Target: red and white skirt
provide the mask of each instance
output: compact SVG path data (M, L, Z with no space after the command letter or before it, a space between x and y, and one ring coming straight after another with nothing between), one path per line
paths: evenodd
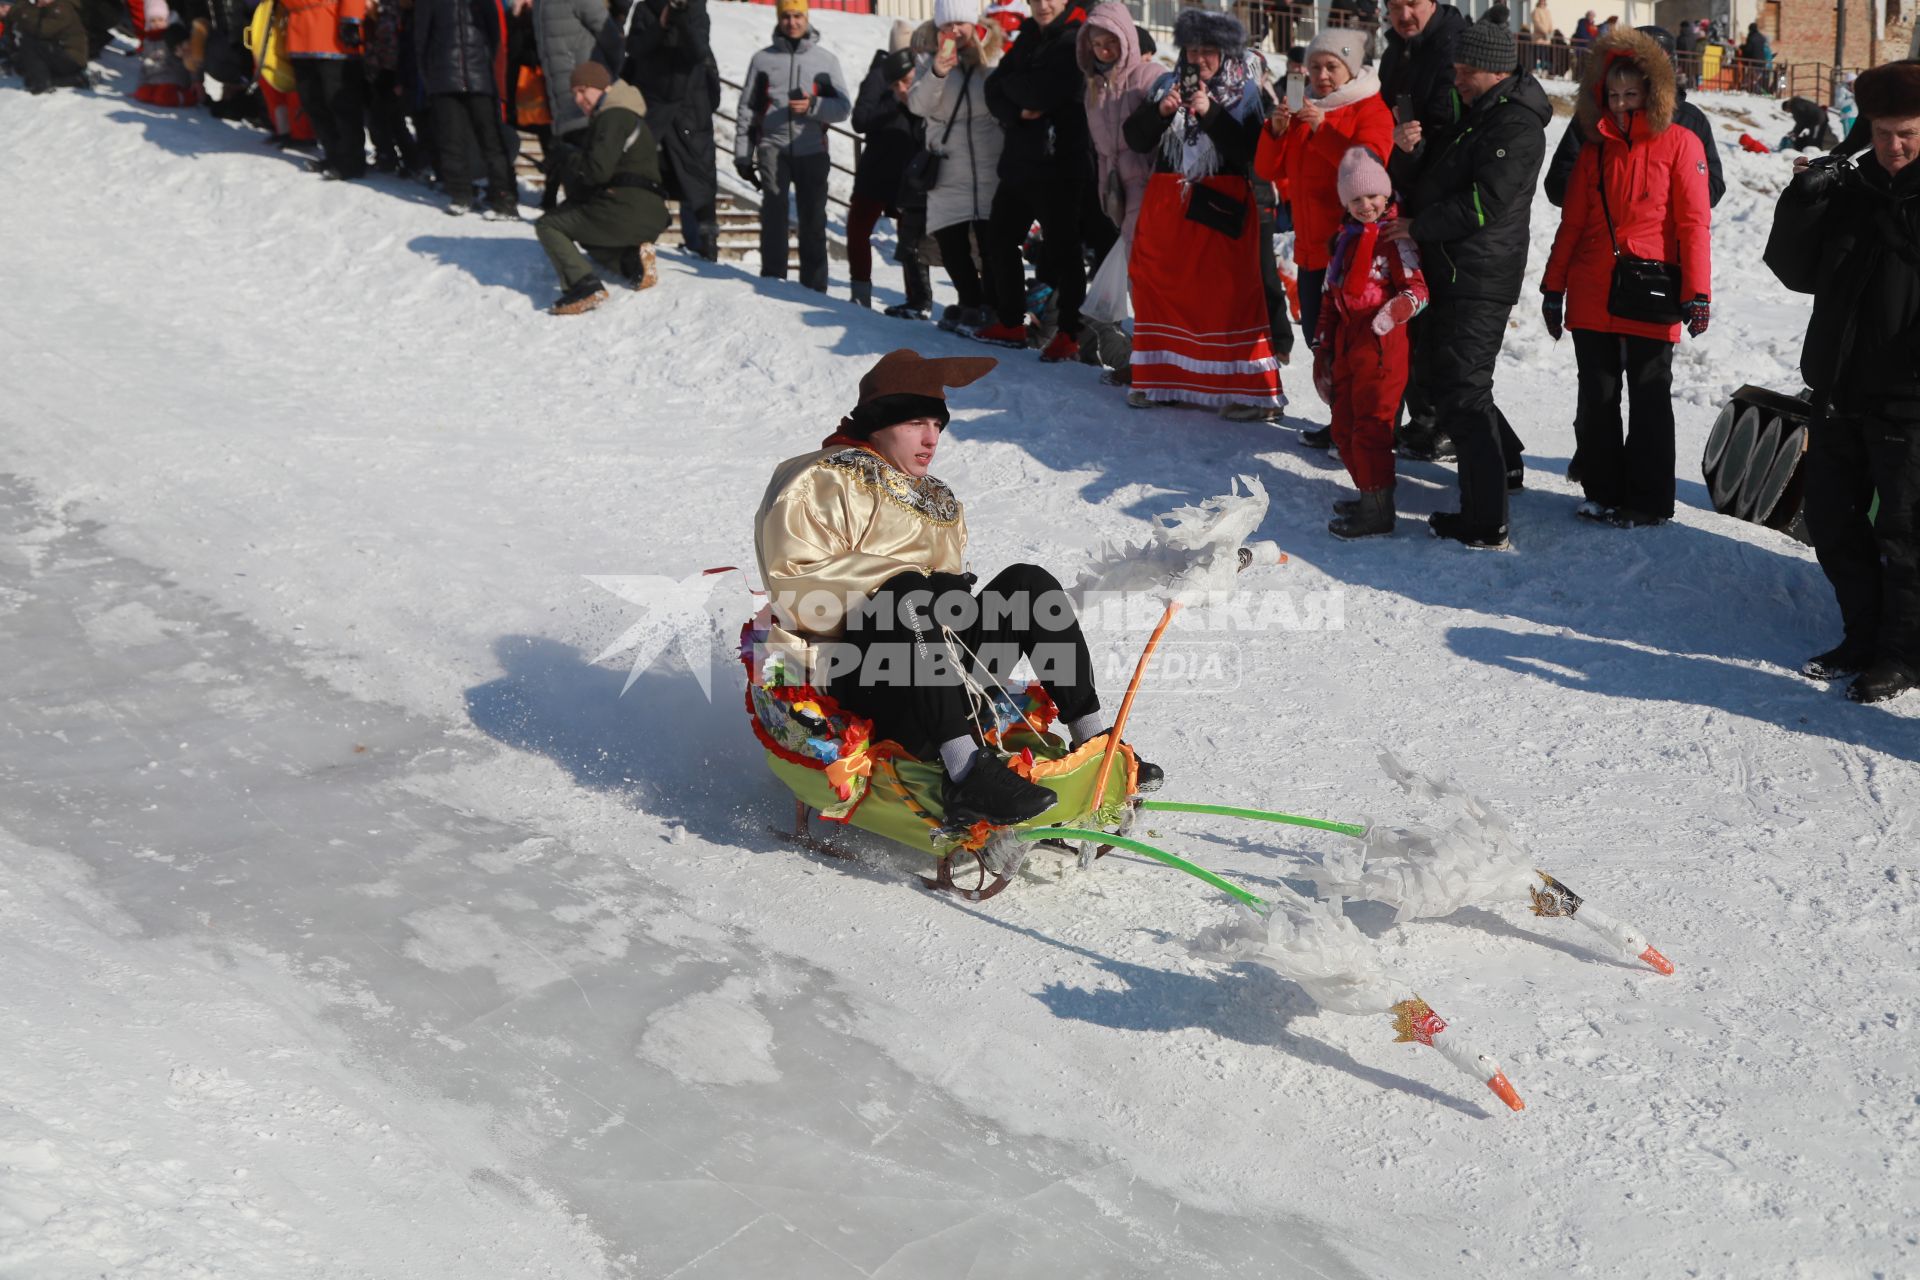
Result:
M1145 193L1128 266L1135 314L1130 386L1153 399L1217 407L1239 404L1279 407L1286 403L1271 345L1258 246L1259 220L1248 181L1239 177L1207 177L1198 182L1246 205L1246 215L1239 234L1231 237L1187 218L1187 181L1175 174L1154 174Z

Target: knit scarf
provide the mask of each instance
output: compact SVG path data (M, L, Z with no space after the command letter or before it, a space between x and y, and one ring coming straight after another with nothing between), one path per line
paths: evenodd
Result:
M1350 314L1364 307L1381 224L1398 216L1397 206L1390 200L1379 220L1372 223L1359 223L1348 214L1343 220L1333 258L1340 272L1338 283Z

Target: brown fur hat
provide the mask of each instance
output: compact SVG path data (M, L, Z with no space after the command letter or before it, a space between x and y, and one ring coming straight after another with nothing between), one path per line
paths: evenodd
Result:
M1860 115L1869 119L1879 118L1886 119L1920 116L1920 61L1902 60L1884 64L1860 73L1854 82L1854 94Z
M1599 123L1606 114L1606 76L1613 65L1624 60L1638 68L1647 79L1647 121L1650 133L1661 134L1673 121L1677 100L1677 87L1673 65L1665 51L1651 37L1631 28L1616 27L1607 37L1592 44L1576 107L1576 120L1586 141L1599 140Z

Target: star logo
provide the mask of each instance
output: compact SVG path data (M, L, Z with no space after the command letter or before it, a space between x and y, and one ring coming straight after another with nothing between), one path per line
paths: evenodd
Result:
M706 606L719 577L712 573L701 571L679 580L659 575L586 576L591 583L645 609L644 614L593 660L596 665L628 649L635 650L630 673L622 689L622 696L655 660L672 647L684 660L707 697L711 700L711 654L715 625Z

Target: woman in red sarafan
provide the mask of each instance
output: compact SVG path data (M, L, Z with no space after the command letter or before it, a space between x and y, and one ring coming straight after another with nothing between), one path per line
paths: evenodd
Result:
M1175 71L1163 76L1123 126L1127 146L1154 157L1154 170L1143 200L1128 266L1135 310L1130 405L1141 408L1181 402L1216 408L1229 420L1276 421L1285 402L1272 344L1260 269L1259 224L1249 179L1261 124L1258 58L1245 50L1245 32L1237 18L1192 7L1180 12L1173 34L1181 55Z
M1684 326L1696 338L1706 331L1710 315L1710 208L1706 159L1700 140L1689 129L1672 127L1676 96L1673 66L1656 42L1635 30L1617 30L1594 45L1573 124L1587 137L1567 187L1562 217L1542 283L1544 320L1556 341L1564 328L1572 330L1579 373L1579 408L1576 433L1585 497L1579 515L1621 527L1657 525L1674 515L1675 451L1671 390L1672 358L1683 323L1650 323L1614 315L1609 304L1618 254L1676 265ZM1623 381L1629 402L1628 426L1623 439L1620 404Z

